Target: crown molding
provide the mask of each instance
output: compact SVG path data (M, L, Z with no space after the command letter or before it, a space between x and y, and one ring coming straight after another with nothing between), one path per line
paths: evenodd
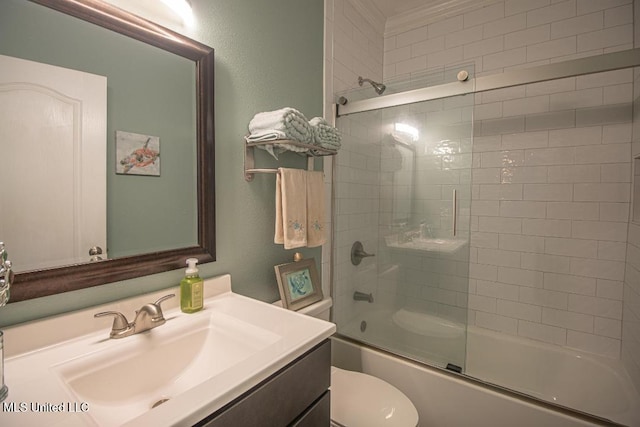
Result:
M489 5L504 0L446 0L419 7L389 18L386 21L384 36L389 37L445 19L460 15L467 12L480 9Z
M385 34L386 21L387 21L385 17L382 13L371 1L367 0L349 0L359 14L360 14L364 17L366 21L370 23L379 34Z

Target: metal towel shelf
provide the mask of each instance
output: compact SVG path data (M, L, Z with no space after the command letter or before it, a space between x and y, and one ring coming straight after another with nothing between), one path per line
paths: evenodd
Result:
M308 157L307 164L307 169L311 171L314 169L314 157L325 156L332 156L338 153L337 151L328 149L314 145L291 140L276 140L274 141L247 143L245 144L244 167L244 172L245 180L249 182L253 180L255 173L277 173L278 169L267 169L255 168L255 164L254 151L255 147L259 146L279 144L287 144L308 149L306 152L297 153Z

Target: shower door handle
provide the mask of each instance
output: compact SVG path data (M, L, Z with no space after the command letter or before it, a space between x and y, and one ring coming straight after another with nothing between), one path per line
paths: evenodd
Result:
M457 190L453 188L452 199L452 233L454 237L456 236L457 232Z

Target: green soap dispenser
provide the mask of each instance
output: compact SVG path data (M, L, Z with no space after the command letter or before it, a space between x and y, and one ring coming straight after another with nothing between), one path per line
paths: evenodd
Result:
M180 302L182 312L189 313L193 313L202 310L203 306L203 280L199 277L196 265L198 261L196 258L190 258L186 260L188 267L185 272L185 276L180 283Z

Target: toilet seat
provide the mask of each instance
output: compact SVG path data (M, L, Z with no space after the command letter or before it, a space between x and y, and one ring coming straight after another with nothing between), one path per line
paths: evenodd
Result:
M350 427L416 427L418 422L418 413L411 401L399 390L381 379L362 373L344 370L336 367L332 367L331 382L331 419L339 425Z

